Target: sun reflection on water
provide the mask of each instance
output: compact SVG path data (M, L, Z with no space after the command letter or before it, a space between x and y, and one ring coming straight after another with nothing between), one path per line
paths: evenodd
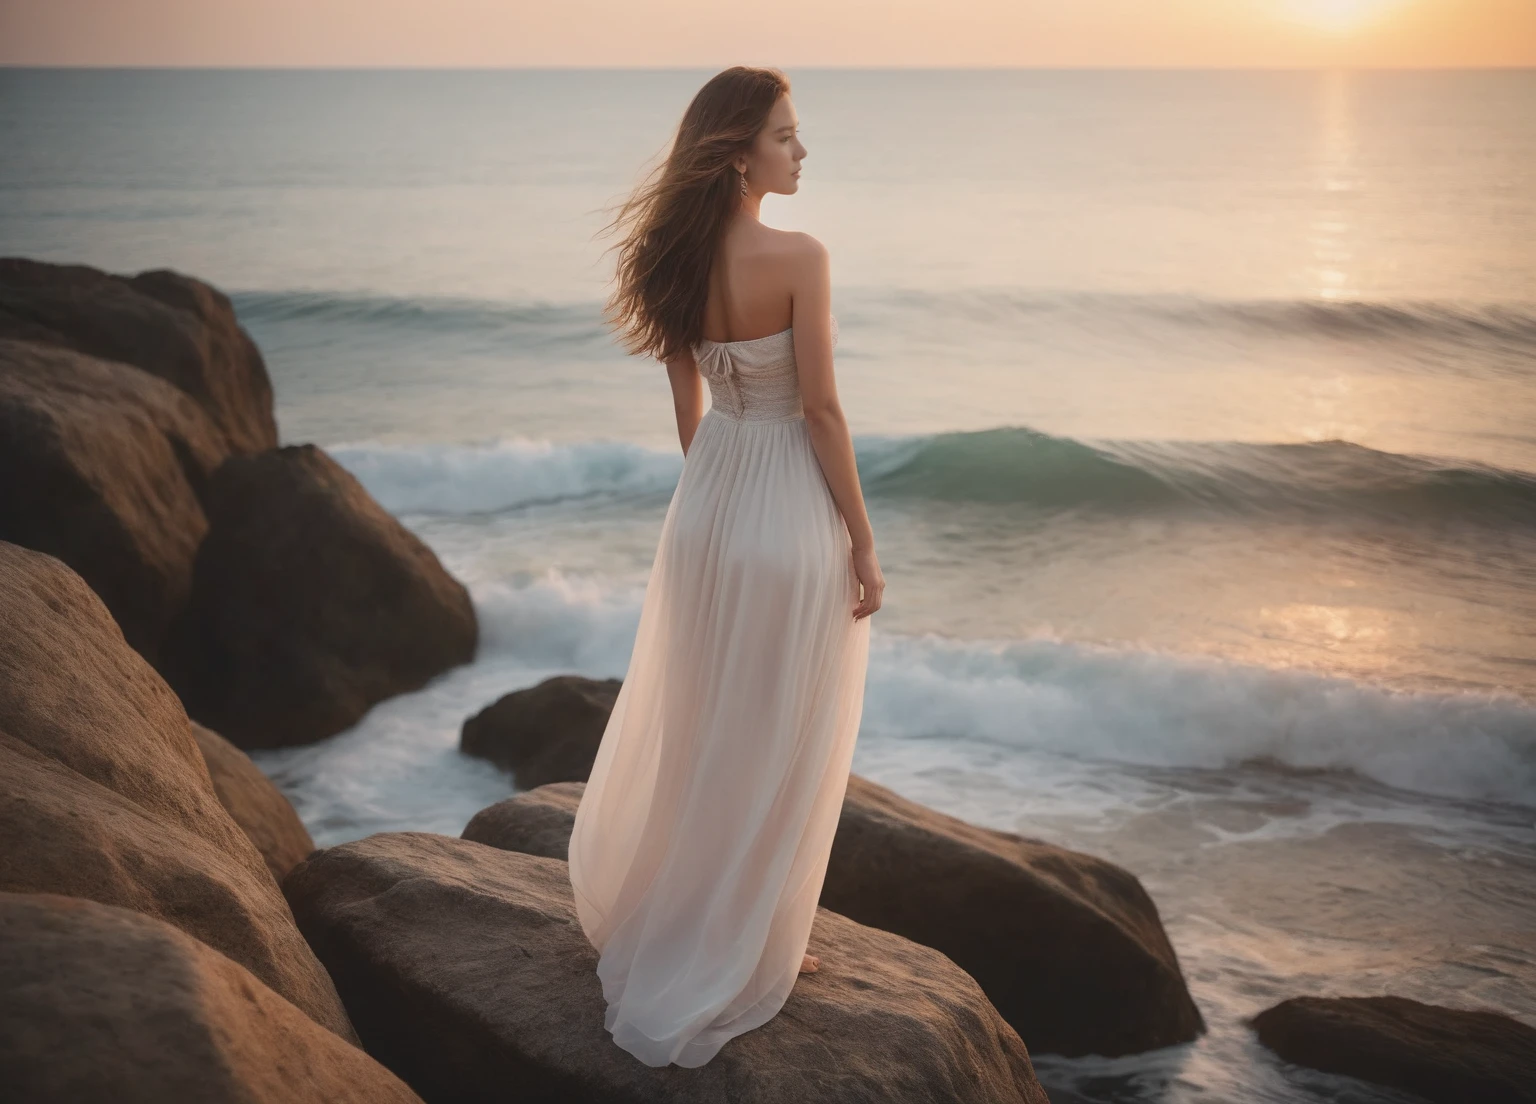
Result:
M1361 177L1355 165L1356 143L1354 131L1349 72L1335 70L1325 75L1321 91L1321 139L1317 168L1317 187L1324 198L1313 219L1310 237L1314 265L1311 270L1316 295L1323 300L1347 300L1359 297L1359 287L1351 263L1355 258L1354 200L1360 189Z

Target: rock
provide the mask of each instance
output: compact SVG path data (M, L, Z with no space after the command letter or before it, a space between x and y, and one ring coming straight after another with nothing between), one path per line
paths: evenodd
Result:
M1292 997L1249 1019L1261 1042L1287 1061L1330 1073L1343 1074L1413 1093L1439 1104L1533 1104L1536 1100L1536 1029L1499 1012L1446 1008L1396 996L1338 998Z
M932 1101L1045 1104L1026 1049L972 981L942 954L820 909L809 947L823 958L819 972L801 977L778 1016L731 1041L704 1067L652 1069L617 1047L603 1027L604 1005L594 952L577 921L565 863L424 832L384 833L314 853L283 882L300 925L335 978L369 1050L429 1100L500 1101L508 1099L751 1104Z
M477 641L476 616L467 590L444 570L434 553L372 499L358 481L316 446L303 444L230 459L214 475L205 504L211 525L195 559L192 588L183 615L169 633L164 669L193 717L243 749L311 743L350 727L379 700L420 687L442 671L473 660Z
M940 950L975 978L999 1011L1035 1053L1123 1055L1186 1041L1205 1030L1153 903L1133 874L1101 859L1009 833L978 827L911 802L858 775L851 775L820 901L826 909ZM584 783L539 787L482 810L466 826L463 837L496 847L564 859Z
M585 788L585 782L547 783L480 810L468 823L461 834L462 838L507 850L568 861L569 843L573 831L575 815Z
M66 896L0 893L0 1079L10 1100L46 1104L109 1100L123 1104L218 1104L236 1100L262 1104L419 1104L419 1098L393 1074L357 1048L320 1027L241 966L166 923L129 910Z
M197 493L228 453L219 430L191 398L168 383L134 367L27 341L0 340L0 538L58 556L83 576L111 610L130 644L153 663L159 660L165 634L189 593L195 554L208 526Z
M116 276L86 265L60 265L13 257L0 259L0 336L47 342L94 357L125 363L168 381L203 408L224 438L223 450L246 454L278 445L271 384L260 352L237 320L228 298L210 285L167 269L147 271L132 277Z
M290 869L315 849L314 842L292 805L267 776L245 753L211 730L193 722L192 730L206 763L219 800L263 856L276 881L280 882Z
M512 772L515 786L525 790L555 782L586 780L620 687L620 679L597 680L571 675L549 677L535 686L510 692L463 723L460 744L463 753L487 759Z
M131 909L165 920L239 963L323 1026L350 1040L356 1039L330 978L300 935L285 901L262 856L221 805L180 701L162 679L126 642L101 601L82 579L55 558L0 542L0 616L7 628L0 640L0 891L68 894Z
M1152 900L1134 874L1103 859L1011 833L976 826L918 804L864 778L852 776L833 847L821 902L825 907L940 950L977 979L994 1004L1036 1053L1124 1055L1192 1040L1206 1029Z

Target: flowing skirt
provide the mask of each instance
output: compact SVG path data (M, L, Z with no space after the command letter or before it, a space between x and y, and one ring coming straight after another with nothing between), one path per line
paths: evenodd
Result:
M697 1067L709 1061L727 1041L773 1018L797 981L843 803L862 709L869 643L869 620L852 618L859 590L847 531L821 470L804 417L740 422L712 408L701 418L662 526L632 654L574 821L569 868L579 920L600 956L597 969L607 1006L604 1023L617 1044L648 1065Z

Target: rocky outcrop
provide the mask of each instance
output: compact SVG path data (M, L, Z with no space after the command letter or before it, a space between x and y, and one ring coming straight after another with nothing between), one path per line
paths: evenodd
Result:
M126 642L104 605L82 579L53 557L0 542L0 618L7 630L0 638L0 890L79 896L163 919L239 963L323 1026L350 1040L355 1037L329 977L301 936L265 860L221 805L181 704L165 682Z
M102 596L133 648L158 665L166 631L188 595L194 556L208 526L199 500L213 471L231 454L272 448L277 442L271 386L262 358L222 293L202 282L165 269L122 278L85 265L59 265L19 258L0 258L0 538L55 555L73 567Z
M26 895L0 892L0 1077L7 1099L37 1104L113 1101L122 1104L219 1104L235 1100L265 1104L417 1104L420 1098L395 1076L356 1047L320 1027L241 966L166 923L129 910L51 894Z
M0 340L0 538L58 556L83 576L111 610L131 645L152 662L158 661L166 632L190 590L194 556L208 526L197 494L227 454L221 433L191 398L168 383L134 367L27 341Z
M228 298L210 285L167 269L146 271L132 277L117 276L86 265L60 265L14 257L0 259L0 337L22 338L129 365L166 380L202 408L223 437L222 451L244 453L275 447L278 442L270 380L258 348L238 322Z
M463 723L459 748L465 753L490 760L513 774L514 784L521 789L530 789L550 783L586 780L622 682L618 679L597 680L573 675L561 675L507 694Z
M604 1003L593 951L577 921L565 863L428 833L387 833L316 852L283 882L302 929L334 976L368 1049L430 1101L568 1100L679 1103L729 1100L743 1104L930 1101L1045 1104L1025 1048L967 975L940 953L825 911L818 911L809 946L823 961L820 971L800 978L782 1011L766 1024L732 1040L704 1067L652 1069L616 1046L604 1028Z
M940 950L976 979L989 998L1035 1053L1122 1055L1186 1041L1205 1030L1154 904L1134 875L1102 859L1005 832L978 827L911 802L855 774L850 781L820 900L822 907ZM583 783L536 788L481 811L466 826L464 838L512 850L564 859Z
M469 597L426 547L372 500L359 484L313 445L278 449L271 386L259 351L238 323L228 298L207 284L164 268L125 278L86 267L0 258L0 538L55 555L76 569L106 601L131 645L169 677L194 716L242 748L308 743L350 726L378 700L419 687L439 672L473 658L478 631Z
M359 482L316 446L301 444L228 460L216 473L205 499L210 528L197 554L189 599L167 642L164 670L192 716L243 749L309 743L348 728L379 700L418 688L443 671L474 659L478 627L468 591L445 571L433 552L368 495Z
M1281 1002L1249 1020L1260 1041L1286 1061L1323 1071L1350 1076L1414 1093L1438 1104L1536 1104L1536 1029L1499 1012L1450 1009L1395 996L1341 998L1297 997Z
M292 805L267 776L245 753L211 730L194 722L192 728L220 801L264 858L276 881L280 882L290 869L315 849L313 841Z

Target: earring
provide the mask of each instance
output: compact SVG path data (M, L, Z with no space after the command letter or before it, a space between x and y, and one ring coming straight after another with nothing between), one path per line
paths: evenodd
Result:
M740 184L740 193L744 198L748 193L748 189L746 176L744 172L739 172Z

